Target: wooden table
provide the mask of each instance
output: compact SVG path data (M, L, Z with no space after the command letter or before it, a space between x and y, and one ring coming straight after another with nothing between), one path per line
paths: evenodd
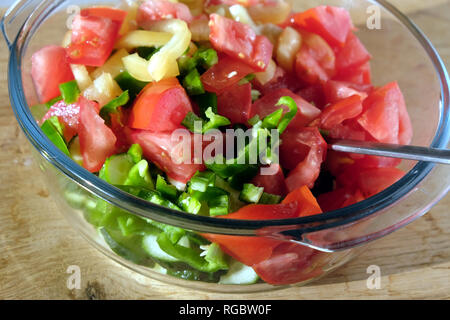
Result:
M2 41L0 48L0 278L0 299L117 299L322 299L450 299L450 218L449 214L450 197L446 197L425 216L406 227L378 241L364 253L343 267L321 280L305 287L291 288L265 293L231 295L201 292L169 285L142 277L106 258L92 247L73 230L57 211L55 204L50 198L42 176L32 159L29 145L16 123L9 105L6 79L7 49ZM446 62L450 67L450 0L399 0L393 1L413 19L431 39ZM381 288L377 290L367 290L366 281L369 275L365 271L369 265L378 265L382 271ZM81 290L69 290L65 284L69 275L65 272L70 265L78 265L81 270Z

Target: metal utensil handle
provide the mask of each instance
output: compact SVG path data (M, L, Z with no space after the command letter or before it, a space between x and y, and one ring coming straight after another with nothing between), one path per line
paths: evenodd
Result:
M362 154L412 160L432 162L443 164L450 164L450 150L446 149L437 149L424 147L404 145L389 144L373 142L345 140L334 140L329 142L329 148L332 150L342 152Z

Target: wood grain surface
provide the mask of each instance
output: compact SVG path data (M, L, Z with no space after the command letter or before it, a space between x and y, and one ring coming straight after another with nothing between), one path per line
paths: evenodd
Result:
M312 284L302 287L293 287L268 293L232 294L209 293L170 285L143 277L108 259L89 245L68 223L58 211L48 192L42 175L36 166L30 153L30 146L17 124L9 104L6 73L8 57L7 48L3 40L0 44L0 299L238 299L242 300L251 299L450 299L450 217L449 213L450 197L446 197L422 218L402 229L376 242L355 259L326 277ZM442 56L447 66L450 66L450 0L398 0L393 2L408 14L430 38ZM368 265L379 265L382 276L380 289L370 290L365 286L368 276L366 272ZM66 282L69 275L66 271L69 265L79 265L81 272L81 289L68 290Z

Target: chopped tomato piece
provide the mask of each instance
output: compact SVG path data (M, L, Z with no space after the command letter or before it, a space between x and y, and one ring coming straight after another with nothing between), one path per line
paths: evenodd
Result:
M119 31L121 29L120 28L128 13L127 11L109 7L92 7L90 8L85 8L80 11L80 15L85 16L94 16L108 18L117 23L117 27Z
M296 93L304 99L318 108L321 109L325 106L327 101L326 100L324 92L322 85L318 84L320 85L310 85L306 87L296 91Z
M268 65L272 56L273 45L265 36L257 35L251 27L242 23L223 17L217 14L211 14L209 24L210 30L210 34L209 38L212 45L216 50L225 53L233 58L238 59L252 67L256 71L264 71Z
M308 84L324 83L334 76L336 72L335 63L335 54L333 50L322 37L316 34L303 32L302 35L302 45L296 56L295 65L295 70L298 78Z
M179 83L177 78L168 78L157 82L151 82L143 89L137 98L132 108L128 123L131 128L149 130L155 132L162 132L167 131L169 132L181 127L181 123L189 111L193 110L189 99L184 89Z
M361 100L364 100L373 89L371 85L359 85L348 82L344 82L340 81L330 80L324 86L324 92L328 103L335 103L343 99L347 98L351 96L356 95L360 96Z
M227 90L229 87L238 82L247 75L256 71L251 67L244 63L239 60L228 57L220 57L218 63L214 65L201 75L201 80L205 90L211 92L219 94Z
M345 120L357 117L361 113L363 109L362 103L361 99L359 95L353 95L334 104L330 105L324 109L320 117L320 127L327 130L334 128L336 125L340 124Z
M327 73L322 67L319 63L310 53L308 49L304 46L302 46L296 56L295 65L295 70L297 77L306 83L311 84L324 83L330 79L329 75Z
M343 48L340 48L336 56L336 68L339 70L346 70L346 69L358 67L368 62L372 57L356 35L351 32L348 35L346 42Z
M252 82L252 84L256 90L258 90L263 96L270 93L274 90L282 88L288 89L293 92L301 88L301 84L295 76L294 74L288 73L281 68L282 67L277 66L274 74L273 78L263 85L255 78Z
M358 189L354 191L348 188L341 187L334 190L330 192L319 195L317 199L320 205L324 212L336 210L356 203L364 200L365 199L360 190Z
M321 150L326 148L326 144L319 131L316 127L306 127L299 129L287 129L281 137L280 154L280 159L282 167L289 170L293 169L306 158L311 149L317 148Z
M172 179L179 182L186 183L198 171L203 171L205 168L203 164L196 164L194 160L194 135L191 134L186 137L190 141L183 141L181 137L179 139L176 137L172 138L172 133L153 132L142 130L133 130L128 134L130 143L137 143L142 147L144 157L154 163Z
M303 186L297 188L292 191L283 199L282 204L293 203L297 203L301 208L299 213L299 217L314 215L322 212L322 210L318 203L316 199L307 186Z
M306 185L312 189L315 181L318 177L320 172L322 162L326 159L327 144L316 127L309 127L298 130L287 130L282 136L282 142L280 148L280 159L283 166L288 169L293 169L288 175L286 179L286 183L289 192L299 187Z
M258 174L252 179L251 183L259 187L264 187L264 192L277 195L284 196L287 192L283 170L279 164L272 164L269 166L264 168L263 172L261 167ZM264 172L268 172L272 174L263 174Z
M69 62L75 64L79 64L91 66L102 66L106 61L110 55L113 49L115 40L116 40L120 26L117 22L105 17L97 16L86 16L78 15L73 19L72 26L72 31L71 44L65 49L69 58Z
M139 26L143 27L144 29L148 29L154 22L167 19L178 19L183 20L189 23L193 20L193 18L188 6L180 2L174 2L166 0L147 0L139 6L136 19Z
M83 159L83 167L92 172L96 172L100 170L106 159L108 157L115 153L115 144L117 139L111 129L105 124L103 119L98 115L99 109L98 104L81 97L79 101L80 105L80 109L78 131L81 152Z
M129 149L130 145L126 132L125 123L126 125L129 112L129 108L125 108L119 107L116 113L111 113L110 116L111 121L110 126L111 129L115 135L117 139L116 144L116 152L121 153L125 152Z
M233 124L238 123L242 124L246 124L250 118L249 116L252 103L251 90L251 84L247 83L240 85L237 83L229 87L228 87L226 91L217 96L217 101L218 113L223 116L227 117Z
M355 119L350 119L344 121L344 122L335 126L329 130L329 137L336 139L345 139L363 141L373 141L374 139L370 137L369 133L365 130L361 126Z
M322 212L315 198L305 186L298 190L294 190L281 204L273 205L249 205L242 208L236 212L223 216L217 218L252 220L285 219L321 213ZM212 242L218 243L224 251L239 261L247 265L251 266L261 262L267 259L271 256L273 249L284 242L280 240L276 240L264 237L245 237L224 235L212 234L203 234L203 236ZM241 245L245 242L245 246Z
M359 173L358 181L358 185L361 191L366 198L370 197L382 191L390 186L399 180L403 177L405 173L401 170L396 168L375 168L363 170Z
M335 80L353 83L363 85L371 85L371 73L370 62L366 62L366 63L358 67L354 67L342 70L339 70L339 72L333 79Z
M357 119L358 123L374 138L379 142L392 143L399 143L399 127L400 111L404 106L404 101L403 96L396 82L392 82L383 87L372 92L364 102L364 111L361 116Z
M297 105L298 109L297 113L293 120L289 123L288 128L293 129L298 129L302 128L318 117L320 115L321 111L317 108L289 90L284 88L280 88L268 93L261 98L255 101L251 107L250 118L258 115L261 119L282 107L286 112L289 110L287 106L276 106L276 104L281 97L286 96L293 98Z
M47 102L54 98L60 96L59 84L69 81L74 79L67 56L65 49L63 47L51 45L43 48L33 54L32 59L31 74L36 91L40 102L42 103Z
M323 38L316 34L312 33L308 33L302 32L302 46L306 48L311 57L314 58L330 78L335 74L336 63L336 59L335 54L333 50Z
M64 127L63 132L66 142L69 142L78 132L80 105L79 101L73 104L68 105L62 100L55 103L42 118L41 123L50 118L56 115Z
M271 257L257 264L253 265L253 268L258 275L266 282L274 285L281 285L297 283L303 281L316 277L322 274L322 270L320 267L312 268L314 261L314 257L318 256L319 252L311 248L306 247L302 245L288 242L284 242L273 249Z
M353 25L348 11L343 8L328 6L319 6L308 10L294 14L292 18L294 22L299 28L319 35L327 41L332 47L342 47L345 45L348 34L353 28Z

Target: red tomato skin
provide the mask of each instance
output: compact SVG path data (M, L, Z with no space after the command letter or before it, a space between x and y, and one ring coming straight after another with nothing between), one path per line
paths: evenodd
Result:
M284 174L282 169L279 164L272 164L265 170L269 170L274 173L270 175L262 174L261 168L257 175L252 179L251 183L259 187L263 187L266 193L278 195L283 196L287 194L287 189Z
M317 197L317 200L320 206L324 212L327 212L335 210L342 208L342 205L350 195L347 189L343 188L336 188L336 189L330 192L325 193L321 194Z
M293 190L306 185L312 189L315 181L319 175L322 162L326 159L327 145L316 127L308 127L301 130L292 130L292 132L286 131L283 135L280 150L280 157L283 167L289 169L293 169L288 175L286 179L286 183L289 192Z
M238 123L242 124L246 124L250 118L250 110L252 105L251 88L251 84L247 83L240 85L237 83L227 88L229 89L217 96L217 104L219 114L226 117L230 120L232 124Z
M247 75L255 71L253 68L239 60L229 57L220 57L218 63L214 65L201 75L201 80L205 90L209 92L213 92L217 94L220 94L224 92L231 86L238 82Z
M357 68L371 60L371 55L367 50L356 35L352 31L348 35L346 42L343 48L338 49L338 53L336 55L336 66L337 70L345 70L351 68Z
M317 214L322 213L322 210L316 199L310 190L307 186L302 186L295 189L289 193L281 203L284 204L293 203L297 203L301 209L297 217L302 217L309 216Z
M262 35L257 35L255 41L254 46L253 53L250 65L254 67L258 71L264 71L267 67L271 59L273 50L273 45L268 38Z
M134 104L131 111L128 122L130 128L148 130L154 132L170 132L178 128L182 127L181 123L189 111L193 110L189 99L184 89L179 83L177 78L168 78L157 82L151 82L141 91Z
M316 127L306 127L299 129L288 129L281 135L280 156L281 166L286 169L292 170L301 162L305 159L312 148L326 149L326 144L319 131ZM324 158L327 154L323 154Z
M323 89L326 99L327 103L335 103L343 99L356 95L360 96L361 100L364 100L373 89L372 85L357 85L349 82L345 82L339 81L331 80L324 84Z
M68 142L78 133L79 117L80 109L80 105L77 101L76 103L68 105L62 100L55 103L48 111L41 120L40 123L42 123L46 120L54 116L57 116L59 121L65 126L63 131L65 140Z
M404 102L402 98L401 92L396 82L388 84L385 86L375 90L364 102L364 112L358 117L357 122L375 139L380 142L391 143L398 144L399 128L399 110Z
M117 22L117 26L119 30L128 13L127 11L109 7L92 7L90 8L85 8L80 11L80 15L85 16L95 16L107 18L111 19L113 22Z
M307 247L289 242L283 242L273 248L270 258L264 260L252 266L256 273L265 281L271 284L277 285L286 284L293 284L319 275L322 270L308 270L313 261L313 257L317 255L317 251ZM298 216L303 217L322 213L321 208L309 189L305 185L289 193L281 204L295 203L302 208Z
M292 73L288 73L281 68L282 67L277 66L273 78L263 85L256 79L252 80L252 84L256 90L260 92L262 96L269 94L273 91L277 89L284 88L288 89L293 92L300 89L302 85L296 76Z
M324 109L320 117L320 127L324 129L329 130L340 124L345 120L357 117L361 113L363 109L362 103L361 99L359 95L353 95L334 104L330 105Z
M217 14L211 14L209 23L210 31L209 38L213 48L245 63L252 67L256 71L264 71L269 63L272 56L273 46L271 42L266 37L257 35L251 27L245 24L221 16Z
M284 200L281 204L273 205L248 205L233 213L217 217L219 218L251 220L285 219L321 213L321 210L311 192L305 187L295 191ZM267 259L271 256L273 249L285 241L264 237L244 237L213 234L201 234L206 238L212 242L218 243L224 251L239 261L250 266L257 264Z
M72 34L71 43L66 49L68 57L70 63L91 66L102 66L109 57L113 49L115 40L119 30L119 24L111 19L99 16L88 16L76 15L72 23Z
M314 58L309 52L308 49L302 46L299 51L296 55L295 64L295 71L298 78L306 83L310 85L327 82L330 78L326 71L322 67Z
M101 168L108 157L115 153L116 150L115 145L117 139L111 129L105 124L103 119L98 115L99 109L98 104L81 97L79 101L80 105L79 117L78 134L80 142L80 147L83 160L83 167L92 172L98 172Z
M282 243L282 241L264 237L245 237L214 234L201 234L207 239L212 242L218 243L223 250L232 257L245 264L251 266L269 258L272 253L273 248ZM279 204L277 205L248 205L233 213L223 216L219 216L219 218L254 220L282 219L295 217L298 213L298 204Z
M40 103L44 103L56 97L60 96L59 84L73 80L74 78L65 49L63 47L51 45L43 48L36 52L32 56L32 61L31 74L33 81Z
M129 108L124 108L120 107L116 110L119 112L110 114L111 122L110 127L117 139L116 144L116 153L122 153L127 151L131 145L130 144L126 133L126 129L125 125L127 122L129 112Z
M131 130L128 133L128 137L131 144L137 143L142 147L144 156L145 158L154 163L162 170L167 173L169 177L178 182L187 183L194 174L198 171L203 171L206 167L202 164L196 164L194 160L194 135L190 133L190 146L186 146L190 149L191 156L190 161L182 161L182 163L175 163L184 157L189 156L183 153L183 146L181 141L176 139L172 142L172 134L167 132L154 132L143 130Z
M189 9L185 4L181 3L175 3L170 1L162 0L148 0L139 6L136 19L139 25L145 29L149 29L154 22L167 19L179 19L189 23L194 19Z
M366 63L360 66L341 70L339 72L333 79L334 80L342 81L362 85L371 85L371 73L370 62L366 62Z
M324 90L321 84L318 85L310 85L299 90L295 91L297 95L301 96L302 98L315 106L321 110L323 109L327 102L325 96Z
M328 42L332 47L342 47L345 45L348 34L353 28L350 15L346 9L329 6L319 6L308 10L294 14L292 18L296 26L303 30L318 34Z
M250 114L250 118L251 118L258 114L261 119L282 107L286 112L289 110L287 106L276 106L276 104L281 97L286 96L293 98L297 105L298 109L297 113L293 120L289 123L288 128L291 129L301 129L319 116L321 112L319 109L306 101L300 96L285 88L280 88L272 91L263 96L252 104Z
M397 168L390 167L388 168L374 168L362 170L359 174L357 183L363 195L367 198L372 196L382 191L390 186L402 178L405 174L403 171Z
M257 264L253 265L253 269L264 281L273 285L283 285L292 284L307 280L318 276L322 273L321 269L311 268L313 257L317 255L319 251L294 243L285 242L274 248L271 257Z
M321 67L329 77L333 77L336 72L336 59L335 54L333 50L323 38L316 34L311 33L302 32L302 45L308 52L313 59L316 60Z

